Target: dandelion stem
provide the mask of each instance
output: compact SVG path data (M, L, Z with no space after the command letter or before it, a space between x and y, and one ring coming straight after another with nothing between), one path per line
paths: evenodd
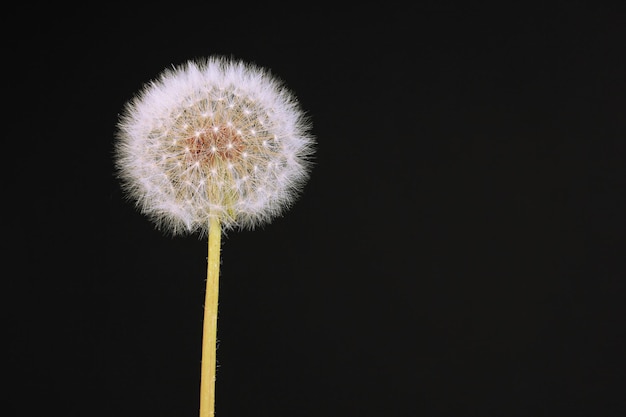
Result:
M208 253L207 276L204 312L201 369L200 400L200 417L214 417L215 399L216 361L217 324L218 306L219 280L221 228L218 217L211 217L209 230L208 245Z

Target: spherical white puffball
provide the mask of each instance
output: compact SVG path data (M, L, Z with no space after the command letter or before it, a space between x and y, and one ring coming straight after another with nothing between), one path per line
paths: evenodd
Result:
M266 70L245 62L214 57L199 61L189 61L185 64L163 72L158 79L149 83L125 106L118 125L115 159L117 172L127 196L135 201L139 209L156 223L158 228L177 234L198 232L202 235L207 234L211 217L217 217L223 229L250 228L269 222L284 211L295 200L309 176L315 144L308 121L293 94Z

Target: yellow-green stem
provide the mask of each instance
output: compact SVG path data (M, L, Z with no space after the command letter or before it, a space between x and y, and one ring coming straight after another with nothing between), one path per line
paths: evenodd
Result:
M216 357L217 325L219 282L219 276L221 240L221 227L218 217L211 217L209 229L208 249L207 278L204 311L201 369L200 400L200 417L214 417L215 401Z

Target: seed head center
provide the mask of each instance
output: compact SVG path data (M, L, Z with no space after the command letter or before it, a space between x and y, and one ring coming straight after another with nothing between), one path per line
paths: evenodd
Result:
M244 149L244 144L242 136L236 130L229 126L210 126L194 133L194 134L184 140L190 164L198 162L210 167L218 163L230 163L239 158Z

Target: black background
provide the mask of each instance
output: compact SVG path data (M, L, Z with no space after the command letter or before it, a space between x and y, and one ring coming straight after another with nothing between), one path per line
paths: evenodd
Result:
M3 375L10 387L3 394L7 416L197 416L201 333L207 242L194 236L172 238L160 232L123 196L113 172L112 155L117 118L125 102L166 67L214 54L242 59L272 70L295 94L312 121L318 144L311 176L295 206L271 224L253 231L231 232L222 239L216 416L626 416L624 349L626 271L624 257L626 98L626 14L570 2L550 10L467 10L449 4L395 9L372 5L345 9L302 4L277 7L181 3L140 7L28 7L4 15L13 25L5 39L4 184L6 267L2 282L5 313Z

